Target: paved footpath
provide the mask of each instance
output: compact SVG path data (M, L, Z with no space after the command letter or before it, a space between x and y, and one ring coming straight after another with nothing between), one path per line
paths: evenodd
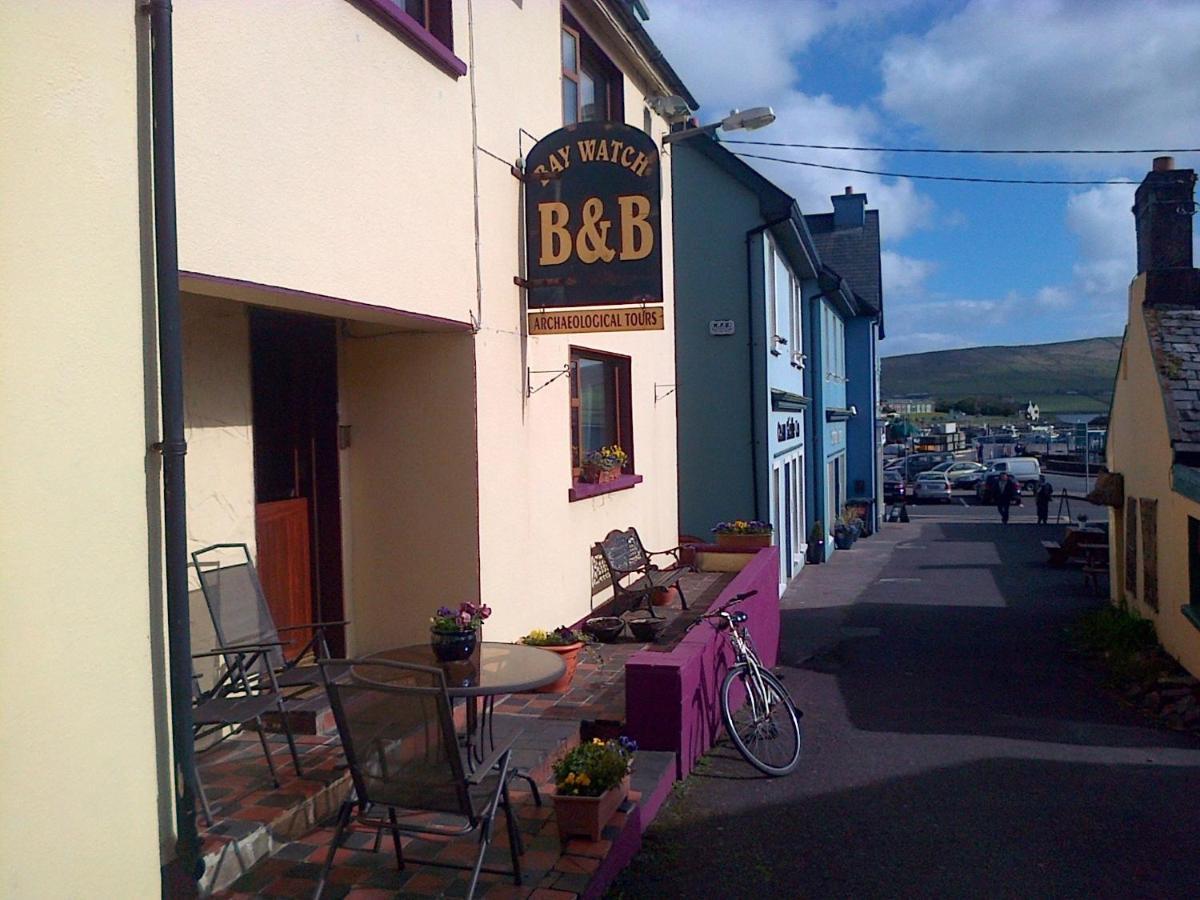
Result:
M893 525L822 566L808 567L786 595L780 671L805 714L805 756L800 770L783 780L760 777L727 746L719 746L656 819L642 852L611 895L629 897L1194 897L1200 895L1200 741L1150 724L1097 686L1097 675L1067 651L1062 629L1097 601L1085 593L1080 571L1048 569L1038 540L1062 530L1028 524L998 525L994 511L962 506L935 512L922 508L911 523Z

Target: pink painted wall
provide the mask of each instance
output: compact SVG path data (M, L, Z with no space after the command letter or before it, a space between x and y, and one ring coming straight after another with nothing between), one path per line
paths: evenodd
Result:
M691 771L699 757L714 743L722 728L718 692L734 657L729 640L706 621L694 626L671 652L641 651L626 663L626 730L644 749L672 751L677 754L677 777L682 778ZM728 585L713 604L714 609L736 594L755 589L759 592L739 605L749 616L747 624L762 662L772 668L777 662L780 628L778 581L778 547L763 548Z

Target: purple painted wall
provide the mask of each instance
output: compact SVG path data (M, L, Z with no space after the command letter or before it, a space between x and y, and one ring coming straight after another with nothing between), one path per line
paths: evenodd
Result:
M694 626L671 652L640 651L626 663L626 732L646 749L673 751L677 756L677 778L686 777L702 754L714 743L722 728L719 700L720 687L734 656L728 639L704 620ZM714 609L736 594L755 589L758 594L739 605L749 616L747 624L763 664L773 668L777 661L780 627L778 583L779 560L777 546L762 549L728 585L713 604Z

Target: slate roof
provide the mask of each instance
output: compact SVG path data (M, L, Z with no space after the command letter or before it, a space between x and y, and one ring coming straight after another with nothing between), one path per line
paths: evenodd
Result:
M883 337L883 303L880 262L879 210L866 210L864 228L834 229L834 213L811 214L804 216L821 260L845 279L855 294L862 302L866 313L880 316L880 337Z
M1162 393L1170 438L1179 463L1200 464L1200 307L1185 307L1145 306L1143 312Z

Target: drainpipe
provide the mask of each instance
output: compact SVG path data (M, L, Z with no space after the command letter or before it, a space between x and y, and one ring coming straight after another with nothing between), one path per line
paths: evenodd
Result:
M762 520L760 505L758 444L759 446L759 435L756 429L757 402L756 381L756 358L754 346L754 323L753 258L753 239L774 226L790 221L791 217L789 214L769 221L747 231L745 237L746 260L747 312L747 354L750 394L750 409L749 426L752 470L752 487L754 519ZM764 301L766 279L764 272ZM767 336L768 342L772 336Z
M178 266L173 111L172 13L170 0L149 0L151 63L152 146L155 256L161 402L162 441L155 448L162 453L165 570L171 727L175 789L176 829L175 868L194 881L202 874L192 778L195 757L191 697L192 692L185 494L185 455L181 323Z

